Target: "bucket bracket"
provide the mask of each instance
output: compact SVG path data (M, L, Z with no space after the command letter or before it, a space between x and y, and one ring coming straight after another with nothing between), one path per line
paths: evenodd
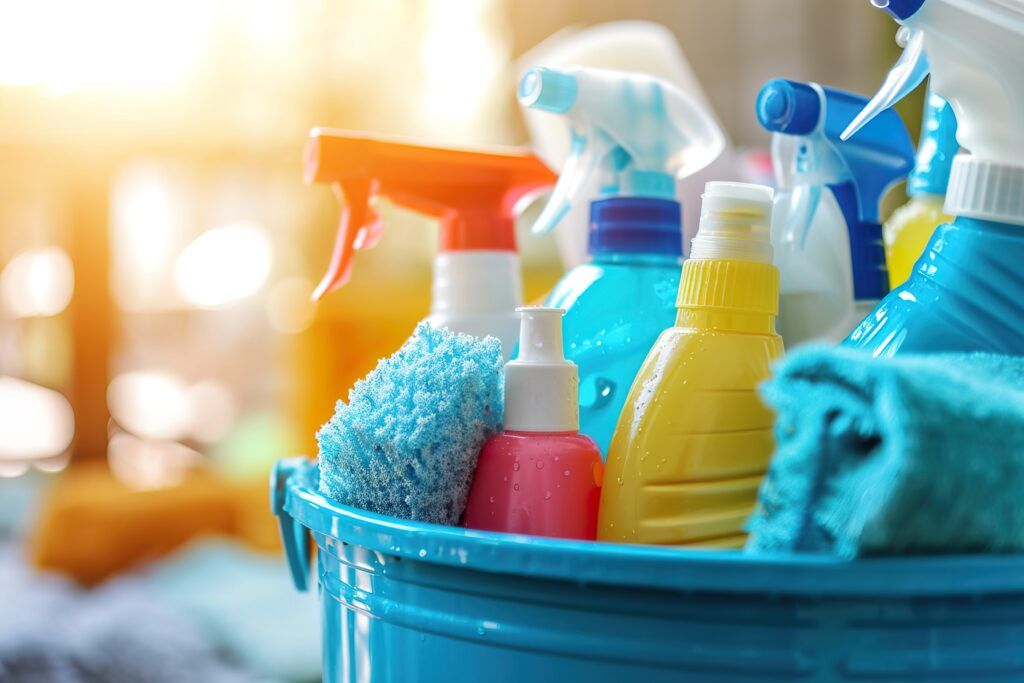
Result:
M310 574L310 553L311 545L309 531L295 520L285 508L288 480L297 470L305 465L308 461L305 457L294 457L277 461L271 473L270 485L271 493L271 507L273 514L277 517L284 550L294 584L297 590L304 592L308 591Z

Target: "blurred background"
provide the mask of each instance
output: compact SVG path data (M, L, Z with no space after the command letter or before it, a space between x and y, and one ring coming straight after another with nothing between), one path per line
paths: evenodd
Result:
M451 143L530 144L514 98L520 56L554 33L618 19L647 19L664 24L676 35L735 147L757 151L769 143L753 116L753 100L763 82L779 75L872 94L897 52L892 21L862 0L293 0L179 0L175 2L0 0L0 478L0 523L12 563L53 571L84 585L102 584L164 557L200 537L221 536L262 553L277 567L275 527L266 502L266 476L273 459L294 454L315 454L314 434L352 383L402 342L429 307L430 263L437 235L429 221L386 205L381 209L389 228L377 248L358 255L353 283L316 305L309 298L328 261L339 209L328 187L302 185L301 154L312 125L397 134ZM521 229L527 299L542 295L562 272L553 239L530 237ZM195 549L176 580L184 581L231 554L233 550ZM918 118L913 101L903 113L914 135ZM293 677L264 663L263 676ZM290 591L283 569L270 580ZM37 581L33 568L18 581Z

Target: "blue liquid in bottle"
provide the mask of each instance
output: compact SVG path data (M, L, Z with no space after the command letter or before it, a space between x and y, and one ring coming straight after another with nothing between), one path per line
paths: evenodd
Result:
M595 440L605 457L626 396L639 369L660 334L674 324L683 253L680 208L676 201L650 198L613 198L594 202L592 206L590 243L591 261L568 272L549 294L546 305L567 310L563 322L565 357L578 365L579 372L580 431Z

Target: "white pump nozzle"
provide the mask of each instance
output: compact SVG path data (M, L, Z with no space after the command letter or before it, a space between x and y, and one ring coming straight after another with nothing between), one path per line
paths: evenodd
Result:
M518 94L522 106L564 116L568 122L572 141L570 153L551 198L534 227L534 232L549 232L583 198L598 170L601 193L607 196L630 196L675 198L675 179L690 175L704 168L720 155L727 144L723 132L705 107L670 83L644 74L608 70L575 68L560 70L539 67L528 70L520 82Z
M538 307L524 307L516 310L522 315L518 357L505 365L505 402L504 427L505 431L552 432L573 432L579 429L578 386L578 366L564 358L562 334L562 317L565 311L561 309Z

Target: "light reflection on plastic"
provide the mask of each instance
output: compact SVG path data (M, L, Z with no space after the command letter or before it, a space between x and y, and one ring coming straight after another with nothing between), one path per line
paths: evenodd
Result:
M259 226L248 222L240 222L235 224L209 230L199 236L182 252L177 261L175 271L176 282L180 292L190 303L203 308L219 308L241 300L255 293L264 283L269 275L272 263L272 254L270 241L266 231Z
M5 308L16 318L56 316L68 307L74 288L74 270L70 259L66 252L57 246L39 250L25 251L14 257L6 266L0 276L0 293Z
M4 463L4 467L0 467L0 476L15 476L25 471L28 462L60 455L68 449L74 436L74 415L70 404L66 398L58 392L12 377L0 377L0 463Z

